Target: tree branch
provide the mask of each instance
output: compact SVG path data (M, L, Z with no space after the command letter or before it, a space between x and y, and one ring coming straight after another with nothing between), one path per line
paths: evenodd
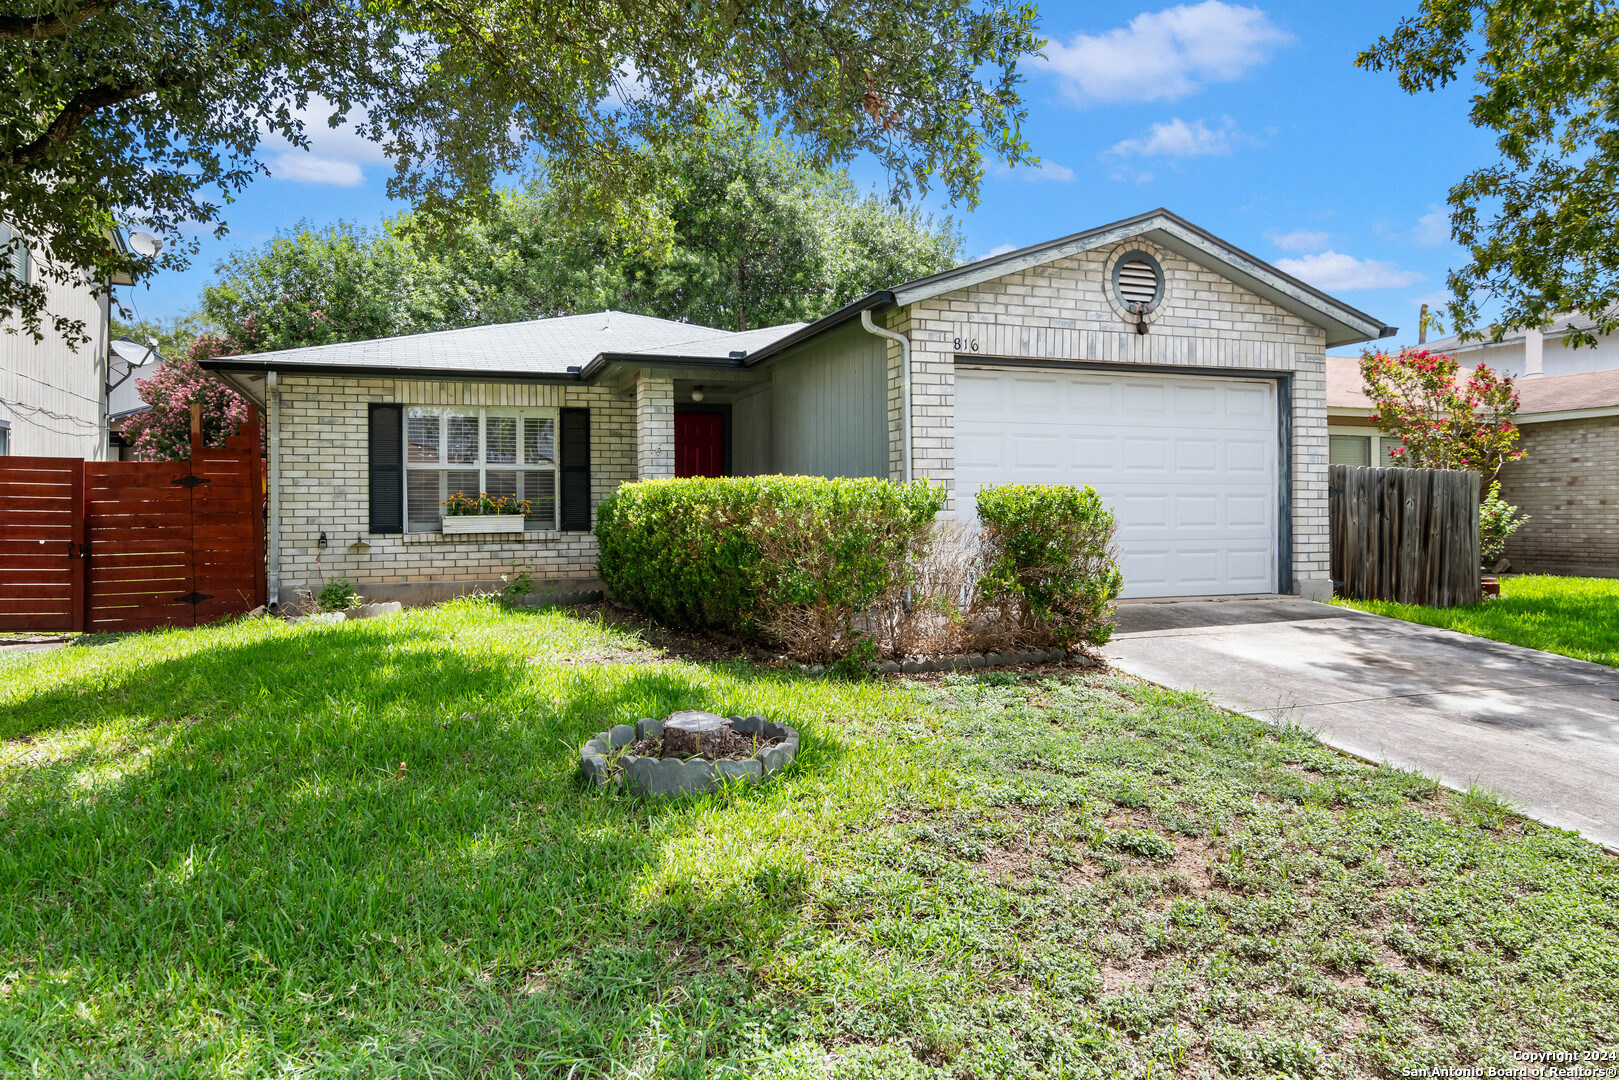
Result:
M89 0L84 5L63 15L53 15L43 18L12 15L0 15L0 41L12 40L40 41L64 35L116 4L119 0Z
M178 80L169 75L120 86L99 86L77 93L69 100L43 133L30 142L5 155L4 163L13 166L28 166L38 163L54 148L72 137L88 117L100 109L174 85Z

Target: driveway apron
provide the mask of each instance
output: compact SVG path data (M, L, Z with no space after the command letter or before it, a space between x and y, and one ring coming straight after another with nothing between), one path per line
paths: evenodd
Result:
M1423 772L1460 791L1475 785L1494 790L1532 818L1582 834L1619 854L1619 672L1597 664L1299 599L1122 604L1117 631L1104 651L1114 667L1164 686L1205 693L1223 707L1263 720L1294 723L1316 732L1328 744L1362 758Z

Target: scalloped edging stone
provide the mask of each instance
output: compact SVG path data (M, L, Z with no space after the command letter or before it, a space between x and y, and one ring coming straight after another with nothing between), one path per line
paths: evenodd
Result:
M711 791L727 782L759 783L778 772L794 760L800 743L797 729L756 716L726 718L735 732L783 740L778 746L759 749L751 759L708 761L698 758L686 759L623 755L617 759L618 772L613 771L612 752L645 738L662 738L664 723L647 717L632 726L620 724L591 738L580 750L580 771L596 786L618 785L626 792L648 798L683 796Z

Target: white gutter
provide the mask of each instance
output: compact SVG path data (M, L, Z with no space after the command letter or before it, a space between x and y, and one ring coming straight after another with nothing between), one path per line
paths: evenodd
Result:
M267 371L265 393L268 416L269 487L266 555L267 561L267 606L278 605L279 581L280 466L279 455L280 401L276 371Z
M905 335L877 326L872 319L869 308L860 312L862 327L871 334L897 343L900 349L902 368L902 425L904 449L903 470L903 480L908 483L913 479L912 428L911 355L909 340Z

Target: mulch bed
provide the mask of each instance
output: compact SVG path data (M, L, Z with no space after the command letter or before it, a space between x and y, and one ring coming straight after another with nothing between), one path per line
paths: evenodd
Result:
M661 626L635 610L604 602L577 606L570 609L583 618L599 617L604 623L638 633L647 644L664 652L663 661L682 660L703 663L745 661L761 666L780 666L792 663L780 653L751 641L717 631L698 631ZM1069 670L1075 666L1063 661L1035 664L1009 665L995 670L1031 672ZM895 674L891 677L938 685L949 672Z
M745 760L753 757L758 750L778 746L784 741L779 738L770 738L748 735L732 731L718 741L719 745L705 750L699 755L704 761L726 760ZM627 753L636 756L656 757L675 756L665 754L663 740L658 738L636 740L627 747Z
M636 632L648 645L664 650L668 659L707 662L746 661L762 665L782 663L781 654L749 641L728 634L670 628L656 624L641 613L607 602L576 606L570 610L585 618L599 616L604 623Z

